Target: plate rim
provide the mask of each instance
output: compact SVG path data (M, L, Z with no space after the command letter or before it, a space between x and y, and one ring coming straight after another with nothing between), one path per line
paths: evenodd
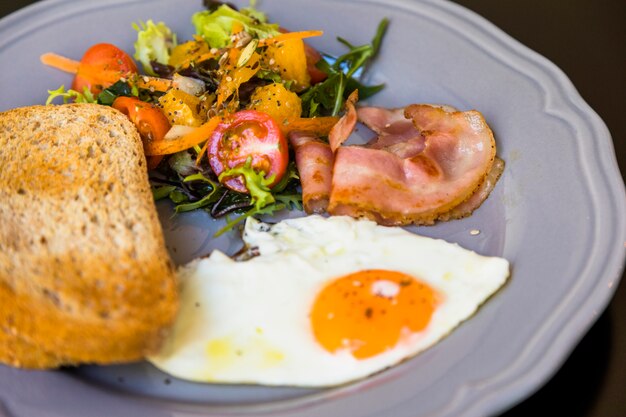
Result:
M478 14L458 4L442 0L343 0L346 2L411 8L426 5L441 13L442 18L451 17L470 26L476 32L507 47L509 51L500 51L501 55L509 53L531 64L537 72L541 72L548 80L537 81L538 85L545 87L544 83L550 83L553 88L569 104L568 111L578 111L580 120L584 122L598 140L591 144L576 144L592 148L596 157L593 168L601 175L602 184L609 192L611 212L614 226L612 236L602 238L616 243L600 275L607 285L597 286L573 316L561 320L562 328L552 337L553 343L544 351L540 361L535 362L512 383L492 389L478 397L471 395L472 383L461 384L448 405L434 415L479 415L496 413L514 405L540 388L559 368L609 303L618 285L623 270L626 253L626 193L618 165L610 132L596 112L585 102L564 72L548 59L527 47ZM70 0L41 0L0 19L0 34L38 15L62 6L91 10L99 6L112 7L119 4L147 2L149 0L110 0L103 4L97 0L89 0L78 3ZM29 28L23 28L0 43L0 49ZM545 110L558 116L558 109L550 109L544 98ZM524 352L537 348L533 342ZM554 310L549 318L556 320ZM2 410L2 395L0 395L0 410ZM154 404L161 401L149 400ZM527 75L520 70L520 74Z

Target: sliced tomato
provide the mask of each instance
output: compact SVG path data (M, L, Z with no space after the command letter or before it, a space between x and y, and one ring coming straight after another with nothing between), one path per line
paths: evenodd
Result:
M93 94L98 94L105 88L113 84L121 78L137 72L137 68L132 58L122 50L111 44L103 43L91 46L85 53L82 58L76 75L73 82L72 89L82 92L85 87L89 88Z
M117 97L113 103L112 107L122 112L134 123L138 130L143 141L144 145L151 142L163 140L165 136L171 127L167 118L157 106L142 101L133 97ZM148 159L148 169L156 168L163 156L150 156Z
M284 175L288 164L288 148L286 140L278 124L272 117L265 113L253 110L246 110L235 113L229 120L219 124L209 139L208 156L210 165L217 176L228 170L245 164L247 160L251 158L251 167L258 172L264 172L267 178L275 176L274 180L270 185L270 187L279 182ZM223 183L232 190L244 193L248 192L243 179L239 177L225 179Z

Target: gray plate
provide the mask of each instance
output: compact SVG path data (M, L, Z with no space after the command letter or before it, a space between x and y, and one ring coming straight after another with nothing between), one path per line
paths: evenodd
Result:
M507 162L506 172L491 197L471 218L416 230L420 233L453 241L485 254L503 256L513 263L513 275L509 284L448 338L419 356L361 382L326 390L188 384L168 377L146 364L110 367L89 367L57 372L25 372L0 366L0 416L207 416L271 414L275 416L480 416L499 412L536 390L558 367L607 304L617 284L624 261L626 226L624 185L618 171L609 133L597 115L585 104L563 73L547 60L514 41L485 20L456 5L444 1L375 0L266 0L260 4L274 20L291 29L324 29L327 35L311 42L320 49L337 55L343 49L333 40L337 34L358 44L368 42L380 17L389 16L392 22L380 57L369 74L372 82L387 82L387 87L372 103L385 106L400 106L414 102L447 103L462 109L480 109L496 133L500 154ZM47 0L0 20L0 53L3 75L0 79L0 110L46 101L46 90L71 82L71 77L39 65L38 56L51 50L77 59L94 42L111 42L131 52L135 34L129 24L136 19L164 20L185 39L191 35L190 15L201 8L200 1L136 0L91 1ZM168 205L159 206L172 257L180 263L219 247L232 252L241 244L233 236L211 241L215 223L199 212L171 219ZM482 231L478 236L469 235L472 228Z

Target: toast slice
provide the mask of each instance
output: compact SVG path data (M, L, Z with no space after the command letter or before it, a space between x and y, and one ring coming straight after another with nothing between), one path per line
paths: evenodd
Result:
M134 125L121 113L111 108L93 104L72 104L60 106L37 106L14 109L0 114L0 361L18 366L37 368L48 368L66 364L91 363L117 363L138 360L158 348L177 311L178 301L174 270L166 249L149 185L141 140Z

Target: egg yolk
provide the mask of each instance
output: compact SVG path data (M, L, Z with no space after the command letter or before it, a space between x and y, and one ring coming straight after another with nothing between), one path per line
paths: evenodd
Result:
M323 288L315 300L310 317L313 332L318 342L329 352L334 352L339 349L349 349L354 357L360 359L369 358L395 346L403 334L421 331L428 325L437 303L437 293L426 284L409 275L400 272L385 270L364 270L338 278Z

